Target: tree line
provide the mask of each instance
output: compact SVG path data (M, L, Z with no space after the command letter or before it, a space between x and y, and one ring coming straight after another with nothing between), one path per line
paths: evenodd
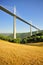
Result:
M21 39L21 38L14 39L13 37L7 36L3 34L0 34L0 39L4 40L15 43L20 43L24 44L29 43L39 42L43 42L43 32L40 33L40 32L36 34L33 34L35 35L25 37Z

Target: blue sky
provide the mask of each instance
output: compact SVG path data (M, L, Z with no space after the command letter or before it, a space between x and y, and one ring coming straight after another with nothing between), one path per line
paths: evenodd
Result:
M25 20L29 22L32 21L32 24L36 26L41 29L43 29L43 0L0 0L0 5L1 5L12 12L13 12L14 7L16 7L16 14ZM0 10L0 33L12 33L13 31L13 17L6 13ZM27 32L31 30L29 28L31 27L26 24L18 20L16 20L16 24L17 32ZM32 28L32 30L36 30L34 29Z

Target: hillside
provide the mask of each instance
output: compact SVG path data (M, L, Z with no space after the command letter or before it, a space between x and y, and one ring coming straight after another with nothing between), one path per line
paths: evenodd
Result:
M0 65L43 65L43 46L34 46L28 45L16 44L8 42L1 40L0 41ZM42 41L42 43L43 43L43 42ZM40 44L41 44L41 43L40 42Z
M30 36L30 32L27 32L23 33L19 33L15 34L17 35L17 38L21 38L22 39L27 37ZM13 33L0 33L1 34L8 36L13 37ZM32 33L33 35L37 33L37 31L33 31ZM43 33L43 30L41 30L40 29L39 34L40 32Z

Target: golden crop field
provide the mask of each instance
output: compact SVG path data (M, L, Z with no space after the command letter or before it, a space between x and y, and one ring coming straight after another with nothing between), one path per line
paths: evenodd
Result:
M1 40L0 41L0 65L43 65L43 46L32 46L28 45L18 44L8 42Z

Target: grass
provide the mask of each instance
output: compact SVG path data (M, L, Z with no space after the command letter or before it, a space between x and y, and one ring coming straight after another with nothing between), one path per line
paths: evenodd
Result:
M31 45L22 45L22 44L15 44L15 43L6 42L6 41L0 40L0 65L43 65L43 46L34 46L34 45L31 46ZM41 43L38 43L38 44L41 44ZM43 42L42 42L43 43Z

